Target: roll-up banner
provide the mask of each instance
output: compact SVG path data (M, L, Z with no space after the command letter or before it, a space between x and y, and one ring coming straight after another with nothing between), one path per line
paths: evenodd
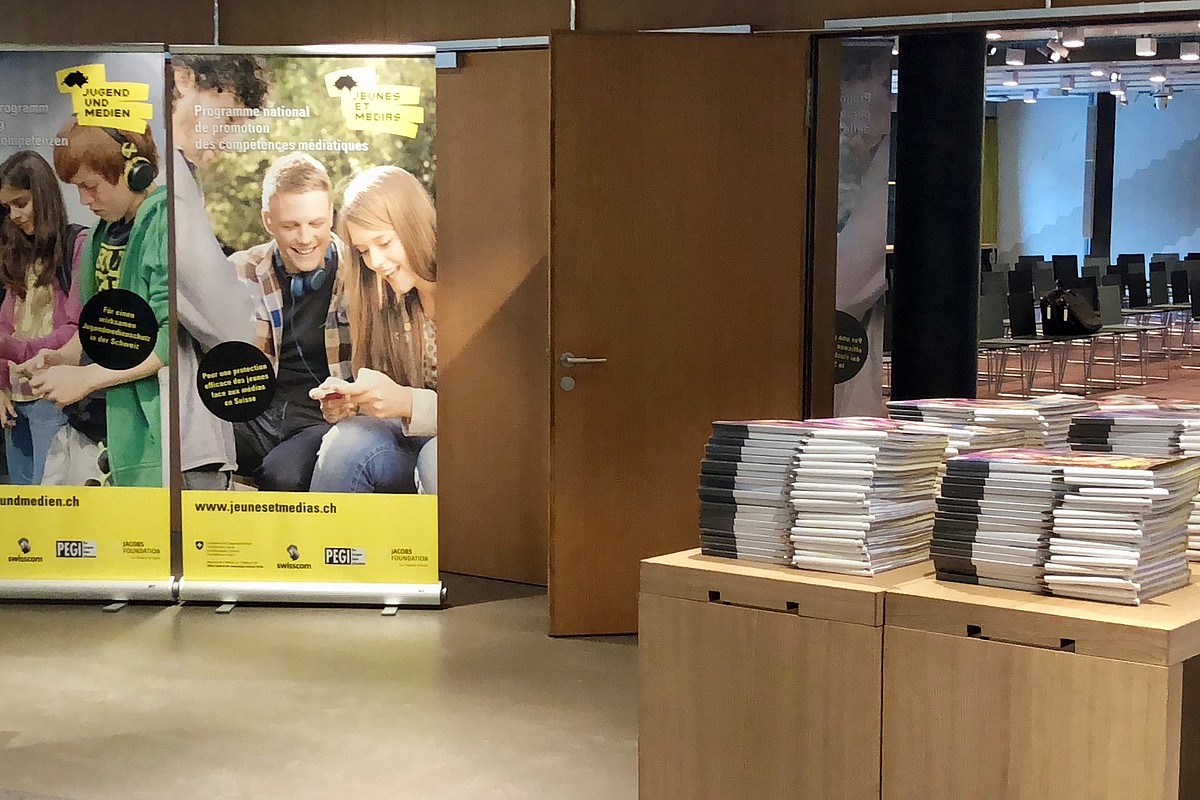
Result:
M168 367L171 361L168 256L168 202L162 158L165 149L163 47L122 50L13 49L0 51L0 345L0 426L4 430L0 471L0 598L170 600L172 596L167 465Z
M437 291L435 193L435 68L432 48L413 47L368 57L311 52L235 52L223 47L174 50L171 55L176 296L179 328L178 452L182 478L182 600L383 603L437 605L443 600L437 565Z

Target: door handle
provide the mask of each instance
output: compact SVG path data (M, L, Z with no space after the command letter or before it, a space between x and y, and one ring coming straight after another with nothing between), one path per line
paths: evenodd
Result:
M576 357L573 353L567 352L562 354L559 361L562 366L568 368L577 365L596 364L607 363L607 358Z

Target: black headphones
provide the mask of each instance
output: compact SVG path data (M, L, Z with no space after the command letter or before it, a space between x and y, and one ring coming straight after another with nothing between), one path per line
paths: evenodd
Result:
M122 155L125 160L124 180L127 186L132 192L139 193L146 191L154 182L158 175L158 167L145 157L141 156L136 145L117 129L103 128L120 146Z
M328 278L328 268L324 265L310 272L293 274L289 276L290 293L293 299L299 299L311 292L316 292L323 288ZM282 255L276 250L273 260L277 269L283 270ZM326 253L326 262L331 257L336 258L336 250L332 243Z

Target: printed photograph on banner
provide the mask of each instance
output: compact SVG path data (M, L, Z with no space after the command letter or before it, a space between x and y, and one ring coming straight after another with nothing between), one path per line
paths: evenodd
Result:
M167 395L170 348L168 270L168 202L162 155L165 147L164 53L44 52L0 52L0 426L3 430L0 484L22 486L166 487ZM81 512L80 520L100 509L91 505ZM71 552L96 552L80 546Z
M438 354L436 329L435 72L432 56L365 58L200 53L176 54L170 65L175 173L177 303L180 329L180 456L186 490L436 495Z
M891 39L848 41L842 49L842 91L841 95L836 304L839 316L836 334L834 408L836 416L883 415L883 370L888 212L892 99L891 72Z

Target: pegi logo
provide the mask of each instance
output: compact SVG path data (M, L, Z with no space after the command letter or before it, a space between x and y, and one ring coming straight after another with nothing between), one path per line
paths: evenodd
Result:
M56 542L56 558L85 559L93 559L98 557L98 550L97 543L93 541L70 541L60 540Z
M366 565L366 560L365 550L357 548L334 548L326 547L324 564L333 566L356 565Z
M32 548L30 541L26 538L22 537L17 543L19 548L22 553L27 555L31 552Z

